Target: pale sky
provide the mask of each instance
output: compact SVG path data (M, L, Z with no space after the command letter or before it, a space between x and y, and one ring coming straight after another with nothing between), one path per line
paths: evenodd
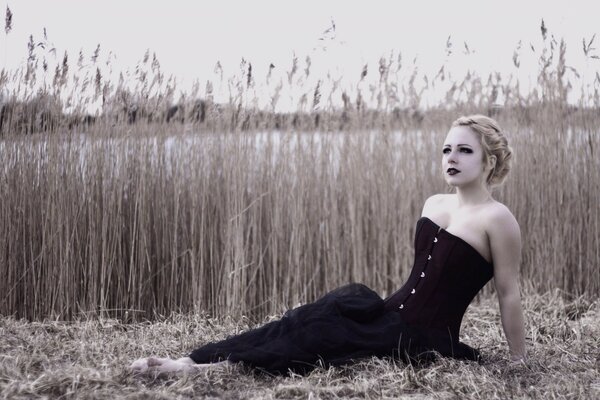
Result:
M522 65L520 72L537 70L537 58L532 57L531 43L538 52L541 46L540 23L543 17L550 33L567 41L567 63L589 77L599 70L600 60L585 60L582 49L582 38L588 40L599 31L597 1L570 0L564 1L513 0L503 1L470 0L436 1L340 1L312 0L296 1L274 0L236 1L63 0L0 0L0 9L3 14L8 4L13 13L13 30L8 36L1 32L0 67L13 68L24 63L27 55L27 40L31 33L37 41L42 38L44 27L60 58L66 49L73 61L81 49L88 57L100 43L102 61L108 57L109 51L114 53L113 64L117 69L134 68L147 49L156 53L163 71L175 75L183 85L197 79L202 82L213 78L215 62L220 61L226 72L238 71L242 57L252 63L256 75L265 77L270 62L282 73L290 69L294 53L303 62L306 55L311 55L313 71L325 76L327 72L356 81L363 65L369 62L370 70L375 75L378 57L402 54L405 65L410 66L416 55L419 70L434 75L443 63L459 77L469 68L484 76L493 71L516 73L512 60L513 52L521 39ZM451 55L446 54L446 41L450 35L453 46ZM323 33L332 26L335 22L335 35ZM472 53L465 56L465 41Z

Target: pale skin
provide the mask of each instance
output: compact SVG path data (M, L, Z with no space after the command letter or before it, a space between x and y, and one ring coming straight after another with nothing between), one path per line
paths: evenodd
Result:
M139 359L130 364L129 369L133 372L137 373L156 374L185 373L190 373L197 372L208 367L213 368L229 364L227 361L209 364L196 364L190 357L184 357L177 359L153 357Z
M526 356L524 320L518 283L518 273L521 251L521 238L519 225L507 207L493 199L486 178L496 162L495 156L489 156L484 162L484 151L476 134L469 127L459 126L451 129L446 137L442 150L442 166L446 182L457 190L455 194L438 194L427 199L422 210L422 216L427 217L450 233L463 239L482 255L485 259L493 264L495 285L498 296L502 325L508 343L511 362L523 362ZM166 373L193 372L206 368L228 365L227 361L211 364L196 364L189 356L177 359L150 357L136 360L129 367L133 372L144 373ZM447 172L451 168L461 171L453 175Z
M435 195L427 199L423 208L422 215L430 219L451 233L465 240L487 260L493 264L495 285L498 296L502 325L508 344L511 361L523 362L526 356L524 320L518 283L518 275L521 251L521 237L519 225L507 207L492 198L486 178L496 162L495 156L490 156L484 161L484 151L476 134L469 127L457 126L449 131L442 149L442 166L446 182L456 189L456 193ZM447 173L452 167L460 172L453 175Z

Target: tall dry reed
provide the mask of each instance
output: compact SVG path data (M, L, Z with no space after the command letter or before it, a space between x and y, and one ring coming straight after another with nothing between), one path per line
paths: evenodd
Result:
M426 196L446 190L441 177L439 149L448 124L425 120L420 130L337 133L254 133L186 135L156 132L152 135L137 133L122 137L94 136L35 136L5 140L2 144L0 259L4 278L0 283L0 313L35 318L57 315L66 319L82 313L135 314L150 318L155 314L201 309L217 314L266 315L315 298L327 290L350 281L365 282L385 295L401 284L411 266L414 225ZM594 124L554 118L550 112L526 127L509 117L499 117L516 149L516 161L510 181L496 193L514 211L523 231L523 279L541 292L558 287L569 293L596 296L600 288L595 268L600 260L600 213L595 204L600 178L600 163L595 155L600 140Z
M548 45L541 52L538 84L531 93L523 94L518 83L495 76L485 81L472 73L450 87L444 104L423 109L417 71L400 69L401 60L381 59L374 84L366 81L371 76L366 65L355 88L338 88L327 77L310 84L310 58L302 75L295 60L288 77L288 86L298 85L298 112L275 111L283 86L270 74L266 79L274 88L266 111L251 97L256 83L251 64L243 63L240 75L229 78L230 102L221 105L213 98L214 85L208 81L202 102L193 93L171 108L175 86L162 75L158 61L147 53L133 77L112 83L97 63L99 48L87 70L81 54L74 72L66 55L57 63L52 80L33 38L26 69L0 74L0 92L6 95L0 115L0 200L0 313L35 319L48 317L67 318L93 313L137 319L178 311L203 310L216 314L264 316L316 298L327 290L350 281L364 282L385 295L401 285L411 267L414 226L426 196L447 190L440 175L440 145L451 121L459 115L478 112L493 114L505 129L517 154L512 176L496 195L514 211L523 231L522 276L526 284L541 292L560 287L567 294L597 296L600 291L600 277L594 272L600 260L600 211L595 203L600 183L597 82L576 107L566 102L572 82L565 63L566 46L543 36ZM102 102L100 113L84 116L90 103ZM505 96L505 106L496 109L499 91ZM429 83L445 79L443 68ZM342 98L338 108L330 98Z

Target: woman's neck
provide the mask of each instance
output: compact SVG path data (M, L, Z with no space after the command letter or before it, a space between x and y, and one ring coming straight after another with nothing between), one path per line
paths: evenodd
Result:
M457 188L456 192L457 200L457 204L459 208L464 207L474 206L486 203L493 200L492 196L487 186L477 185L478 186L465 187L461 187Z

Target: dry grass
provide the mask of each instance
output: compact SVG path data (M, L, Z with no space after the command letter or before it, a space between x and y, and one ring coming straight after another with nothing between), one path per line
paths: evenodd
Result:
M0 397L7 398L257 398L447 398L482 399L528 398L543 399L592 399L600 397L600 304L580 298L567 301L557 292L542 295L528 294L524 296L524 303L530 359L527 367L512 367L506 363L506 347L500 326L498 308L494 297L487 296L470 307L463 324L462 335L464 342L480 347L487 360L482 365L443 358L424 368L396 363L389 360L368 359L347 367L316 370L308 376L275 377L254 374L240 366L177 377L139 377L131 375L125 368L133 359L150 354L165 356L182 356L199 344L220 339L250 327L248 320L214 319L196 315L176 315L151 323L124 324L114 319L92 319L69 322L52 321L34 322L4 318L0 322Z

